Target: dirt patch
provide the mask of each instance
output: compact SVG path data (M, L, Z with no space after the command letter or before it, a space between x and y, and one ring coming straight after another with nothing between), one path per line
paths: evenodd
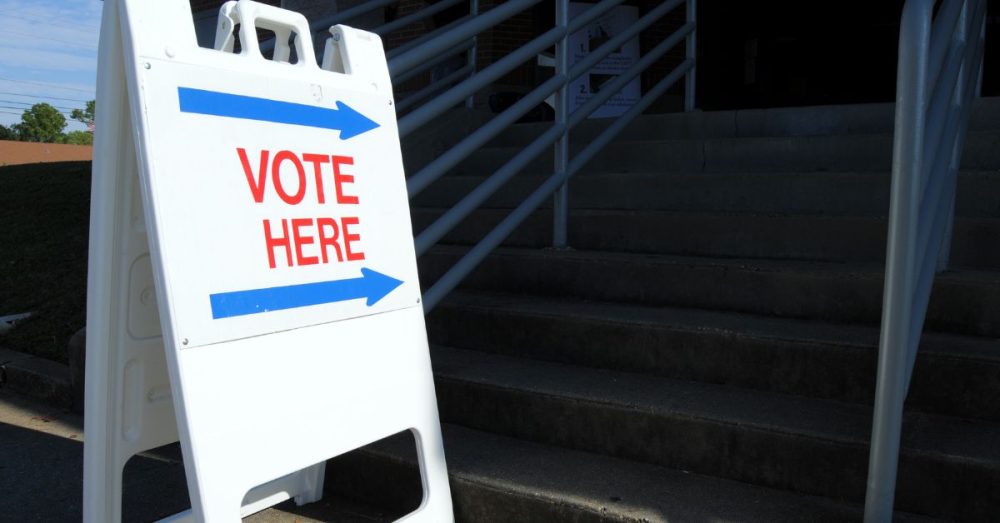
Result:
M4 166L50 162L79 161L91 161L93 146L38 143L0 140L0 167Z

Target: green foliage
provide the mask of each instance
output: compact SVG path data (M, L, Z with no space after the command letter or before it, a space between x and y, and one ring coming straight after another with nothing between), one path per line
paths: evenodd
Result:
M61 136L59 142L60 143L79 145L93 145L93 134L87 131L77 131L72 131Z
M74 109L71 113L71 118L87 125L94 123L96 101L94 100L86 102L85 109Z
M14 129L10 128L0 125L0 140L17 140L18 138L17 134Z
M21 123L14 125L21 141L52 143L58 141L67 123L65 117L54 107L46 103L39 103L24 111Z

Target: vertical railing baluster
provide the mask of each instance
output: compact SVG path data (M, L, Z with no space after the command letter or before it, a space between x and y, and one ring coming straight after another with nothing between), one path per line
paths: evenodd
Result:
M564 248L568 246L567 232L569 197L568 199L568 181L555 192L553 207L553 248ZM568 164L569 148L569 132L567 128L554 145L554 173L561 173L565 171ZM567 31L555 45L555 75L566 75L569 70L569 35ZM568 85L564 83L562 87L555 93L555 120L554 125L565 127L568 116ZM556 0L556 25L564 29L568 27L569 9L569 0Z
M695 106L696 72L697 68L696 55L696 42L697 28L686 38L686 59L694 61L695 65L686 75L685 80L685 103L684 107L685 111L693 111ZM697 0L687 0L686 11L686 22L696 24L696 20Z
M531 6L542 4L541 0L508 0L481 12L478 0L469 0L470 17L453 27L404 48L389 60L389 69L396 79L415 76L430 67L446 52L464 53L471 47L464 70L455 74L470 73L470 77L418 107L398 121L400 136L408 135L457 104L473 104L472 96L524 62L549 48L555 47L555 74L509 108L446 151L408 180L408 190L411 198L520 118L532 107L552 97L555 114L554 122L544 133L522 149L415 238L416 252L424 253L532 161L553 147L553 174L424 293L424 309L429 311L548 198L553 198L553 247L568 248L568 179L589 157L602 148L671 87L682 80L689 82L689 106L694 106L694 78L686 74L694 68L695 42L688 37L694 33L696 0L665 0L645 14L640 21L595 50L592 56L570 70L570 32L579 31L619 5L624 0L601 0L570 20L568 0L554 0L555 26L481 70L475 70L477 35ZM580 76L610 53L674 9L689 6L688 21L596 92L581 109L570 110L569 75ZM685 59L596 137L571 161L569 128L580 123L683 40L692 59Z

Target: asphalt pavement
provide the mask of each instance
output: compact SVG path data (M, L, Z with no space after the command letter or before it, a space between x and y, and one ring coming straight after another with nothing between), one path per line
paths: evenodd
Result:
M83 419L79 416L5 389L0 389L0 522L78 522L82 520ZM175 444L133 457L125 467L123 494L123 522L155 521L190 508L179 446ZM376 511L336 499L324 500L298 508L290 501L243 519L250 523L273 523L329 521L347 523L369 523L382 520Z

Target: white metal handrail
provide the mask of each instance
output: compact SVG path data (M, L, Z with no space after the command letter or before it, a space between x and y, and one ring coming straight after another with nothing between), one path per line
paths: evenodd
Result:
M554 47L554 75L533 88L530 92L407 178L411 199L544 101L554 98L555 120L547 130L497 168L487 179L415 237L417 255L422 255L471 214L509 180L545 151L554 150L554 173L423 294L425 311L429 311L550 196L554 195L553 245L566 248L568 201L566 180L679 79L685 78L685 110L694 109L696 0L665 0L649 9L635 24L611 38L571 67L568 58L568 37L619 5L625 0L601 0L570 19L568 0L554 0L555 25L485 68L475 64L477 35L538 4L542 0L509 0L480 13L478 0L442 0L372 29L384 35L468 1L468 14L387 52L390 73L396 86L462 54L466 55L465 66L451 67L450 71L397 101L400 135L406 137L518 67ZM631 66L606 84L577 110L569 111L567 91L568 84L586 73L613 52L682 4L686 9L686 22L675 32L657 44ZM571 158L569 150L569 132L679 43L685 42L685 60L655 85L632 107ZM309 28L319 33L335 23L350 23L356 18L392 4L397 0L371 0L315 22Z
M936 0L907 0L901 19L891 194L886 269L876 395L866 497L865 522L891 522L898 462L904 401L909 387L935 274L947 267L951 230L954 217L956 183L972 102L976 95L982 60L986 3L982 0L942 0L935 13Z
M400 136L406 136L545 50L555 47L555 73L519 100L409 177L408 189L412 198L549 97L555 95L555 120L548 129L500 166L482 183L415 237L418 256L424 254L514 176L545 151L554 149L555 167L553 174L424 293L424 310L431 310L525 219L555 193L553 246L565 248L568 205L565 183L584 163L612 140L624 127L681 78L686 78L685 108L694 108L695 0L665 0L651 9L625 31L613 37L571 68L568 59L568 37L624 1L602 0L571 20L568 15L569 0L556 0L556 25L487 67L472 69L465 79L452 85L462 74L450 74L399 102L400 111L413 108L399 119ZM424 37L418 45L407 44L405 51L390 52L390 71L397 82L414 76L416 70L426 70L456 54L466 51L479 33L536 4L539 0L511 0L480 14L475 6L470 6L470 15L444 29ZM661 41L625 71L612 80L577 110L569 112L566 89L569 83L587 72L607 56L681 4L687 8L686 23L672 35ZM569 152L569 131L584 120L680 42L686 42L686 59L642 97L640 101L571 158ZM413 99L428 99L427 103L417 104Z

